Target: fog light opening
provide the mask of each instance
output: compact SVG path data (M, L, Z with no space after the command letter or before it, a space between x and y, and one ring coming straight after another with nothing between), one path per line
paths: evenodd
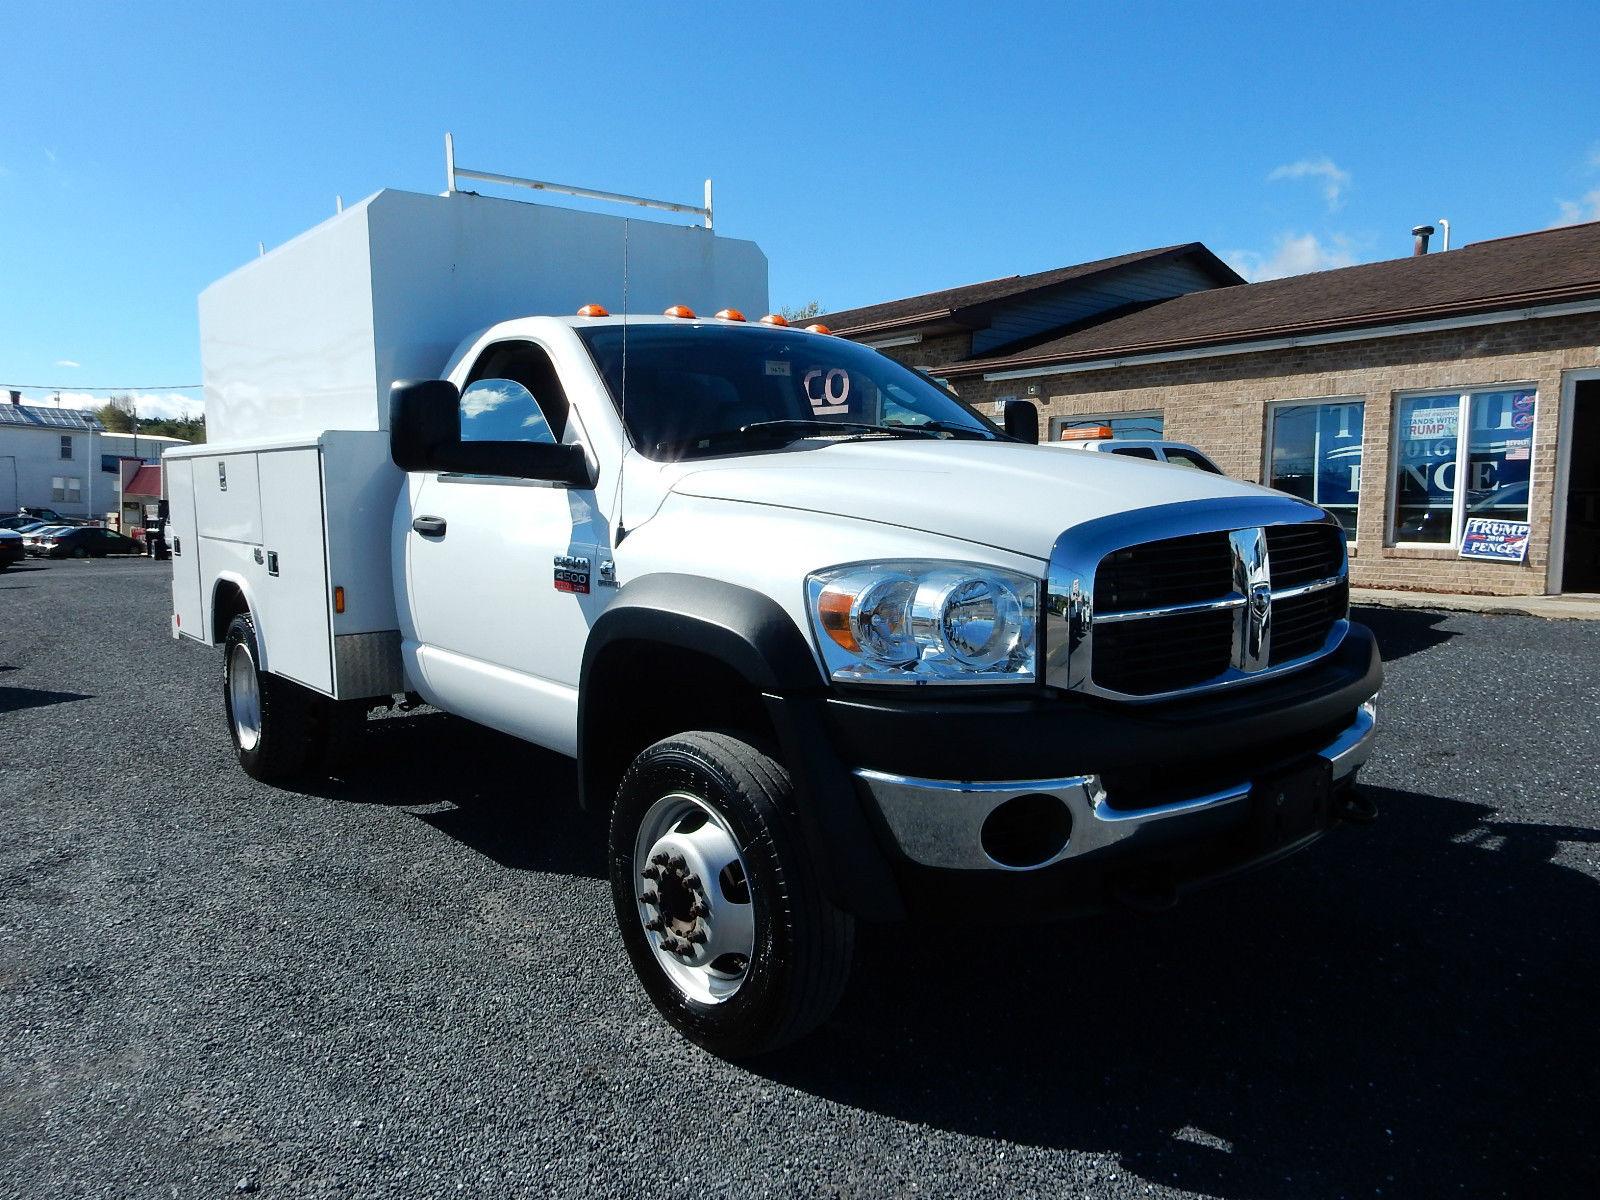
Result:
M990 859L1002 866L1015 869L1026 869L1040 866L1055 858L1065 847L1071 834L1072 818L1068 807L1056 797L1044 794L1029 794L1010 799L995 808L985 820L980 833L981 846Z

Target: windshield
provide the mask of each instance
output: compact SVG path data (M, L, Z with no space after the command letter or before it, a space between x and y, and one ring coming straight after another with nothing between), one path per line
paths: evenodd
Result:
M904 437L997 439L1003 435L941 388L872 349L840 338L781 329L685 325L640 324L627 326L625 425L634 444L652 459L676 459L687 455L772 450L804 437ZM623 409L623 325L578 329L619 409Z

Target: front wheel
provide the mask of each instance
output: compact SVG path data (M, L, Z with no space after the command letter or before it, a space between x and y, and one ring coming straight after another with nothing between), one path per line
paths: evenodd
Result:
M656 742L637 757L620 785L610 824L610 877L620 932L636 973L657 1009L686 1037L713 1052L733 1059L776 1049L809 1031L829 1016L847 981L854 940L854 921L824 898L794 823L792 782L781 764L740 738L724 733L691 732Z

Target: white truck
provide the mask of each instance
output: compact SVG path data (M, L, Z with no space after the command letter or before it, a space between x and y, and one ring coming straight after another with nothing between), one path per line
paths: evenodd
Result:
M224 713L241 766L262 781L317 771L329 739L356 744L369 712L406 696L578 759L580 804L609 813L609 872L621 940L651 1001L682 1034L724 1056L762 1053L818 1025L844 988L857 921L1037 919L1122 905L1163 908L1184 889L1294 852L1337 823L1373 815L1353 780L1370 749L1381 667L1372 635L1348 619L1347 559L1341 527L1319 508L1223 477L1040 449L1030 406L1009 410L1006 434L936 386L866 346L755 316L767 309L766 261L756 246L694 228L451 191L439 196L382 191L225 277L200 297L209 444L167 452L175 636L222 648Z

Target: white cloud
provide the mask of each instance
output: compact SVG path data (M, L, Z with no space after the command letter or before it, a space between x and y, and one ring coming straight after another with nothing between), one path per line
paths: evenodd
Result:
M1594 221L1600 221L1600 187L1587 192L1579 201L1557 200L1559 212L1557 219L1551 223L1550 228Z
M166 419L201 416L205 408L198 394L135 392L129 394L135 402L137 413L141 419ZM66 391L59 393L61 407L79 409L97 409L109 401L109 395ZM24 403L48 407L55 405L54 393L25 396Z
M81 364L76 361L68 359L59 359L55 361L54 365L58 367L69 368L78 368Z
M508 381L481 381L468 388L461 401L460 410L462 416L471 419L496 410L506 404L519 399L518 392L512 389L518 386Z
M1322 193L1330 211L1336 211L1343 205L1343 194L1353 180L1349 172L1340 168L1328 157L1305 159L1279 166L1269 173L1267 181L1294 180L1309 180L1320 181Z
M1298 234L1288 233L1279 236L1271 253L1242 250L1229 251L1223 258L1248 281L1257 282L1352 265L1356 261L1346 238L1333 234L1326 244L1313 233Z

